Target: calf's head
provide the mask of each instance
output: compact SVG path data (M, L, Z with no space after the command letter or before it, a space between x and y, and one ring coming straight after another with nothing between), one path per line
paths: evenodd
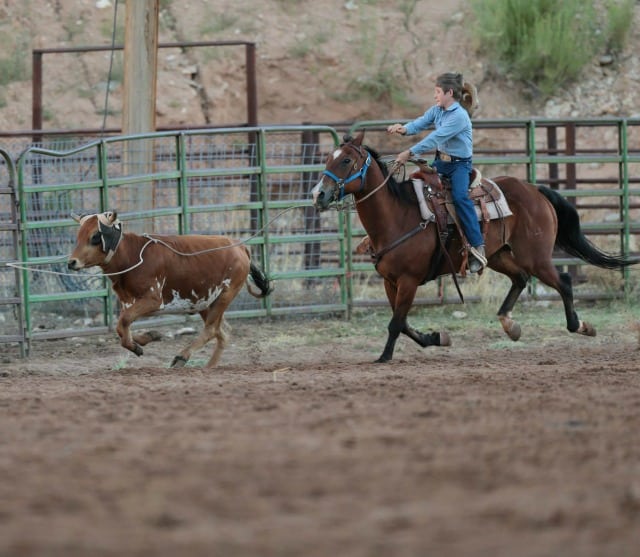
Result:
M68 269L77 270L88 267L106 264L111 260L122 238L122 223L118 220L116 211L108 211L103 213L80 216L72 214L72 218L81 225L78 231L76 245L68 260Z

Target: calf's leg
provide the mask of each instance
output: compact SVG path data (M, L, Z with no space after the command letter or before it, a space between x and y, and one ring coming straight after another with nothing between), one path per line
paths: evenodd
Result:
M145 332L132 335L133 341L141 346L144 346L149 343L154 341L158 341L162 339L162 334L158 331L153 330Z
M241 282L237 287L226 290L208 309L200 313L204 323L203 329L199 336L178 354L172 362L171 367L183 367L189 359L194 350L198 350L208 343L211 339L215 338L217 342L212 355L205 367L212 368L216 366L226 346L229 337L230 327L224 318L224 313L244 284Z
M120 338L122 346L138 356L143 354L142 346L153 340L157 340L154 336L153 332L134 336L131 331L130 326L138 318L152 313L159 309L160 303L155 299L137 299L134 304L127 306L123 303L123 308L116 327L116 331Z

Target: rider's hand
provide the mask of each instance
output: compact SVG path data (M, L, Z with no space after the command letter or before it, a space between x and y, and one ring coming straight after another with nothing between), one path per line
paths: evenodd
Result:
M405 150L397 155L395 158L395 162L397 165L401 165L406 164L407 161L412 158L412 154L410 150Z
M406 129L404 125L400 124L393 124L387 127L387 133L392 134L406 135Z

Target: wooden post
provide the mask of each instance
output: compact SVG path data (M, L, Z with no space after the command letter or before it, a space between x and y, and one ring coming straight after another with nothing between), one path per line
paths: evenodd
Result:
M136 0L126 2L125 42L124 49L124 88L122 130L125 135L155 132L155 116L158 40L159 0ZM153 140L137 140L128 142L124 153L123 168L125 174L144 174L153 172ZM151 183L143 183L137 189L137 208L147 210L153 208L153 187Z

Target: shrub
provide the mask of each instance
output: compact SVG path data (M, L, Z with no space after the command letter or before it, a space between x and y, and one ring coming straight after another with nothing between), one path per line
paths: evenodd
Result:
M602 35L598 30L597 19L592 0L564 0L560 2L553 0L472 0L472 6L477 22L474 27L481 49L494 56L503 70L510 73L517 79L533 84L545 94L550 94L558 87L574 80L597 51L602 41Z
M629 32L633 23L633 13L636 0L608 0L606 8L607 15L606 36L607 46L609 51L613 53L618 53L622 51L628 38Z

